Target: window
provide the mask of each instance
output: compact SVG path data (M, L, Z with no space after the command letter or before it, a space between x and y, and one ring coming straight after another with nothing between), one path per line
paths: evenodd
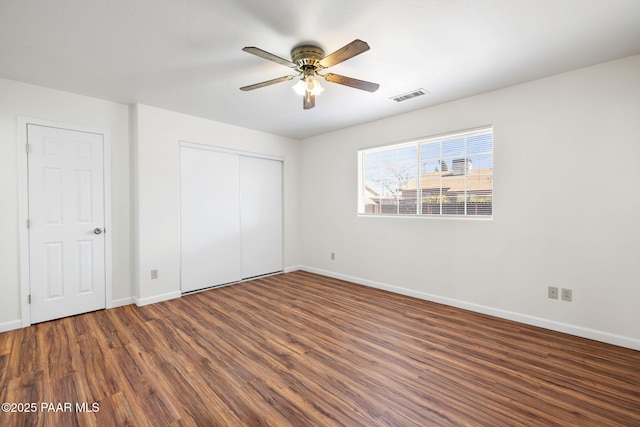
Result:
M359 151L359 214L370 215L386 215L488 217L492 217L493 179L493 136L492 127L478 130L463 132Z

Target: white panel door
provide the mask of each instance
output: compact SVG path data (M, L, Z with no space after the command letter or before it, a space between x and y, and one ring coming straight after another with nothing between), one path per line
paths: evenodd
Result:
M238 155L181 146L181 292L187 292L241 280L240 253L240 240L239 185L238 181L239 171L239 159Z
M31 304L31 322L35 323L105 308L106 299L104 217L104 143L102 135L29 124L27 131L29 148L28 157L29 241L29 269Z
M240 206L242 254L242 277L247 278L282 271L283 267L283 223L282 174L282 161L242 156L240 162Z

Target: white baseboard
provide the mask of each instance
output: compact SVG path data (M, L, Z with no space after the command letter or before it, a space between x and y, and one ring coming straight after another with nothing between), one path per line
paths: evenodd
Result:
M143 306L156 303L173 299L180 298L182 293L179 291L175 291L169 293L142 298L135 298L135 304L138 306Z
M438 303L513 321L598 341L640 351L640 340L606 332L564 323L528 315L454 299L417 291L351 276L320 269L305 266L301 266L299 269L313 273L351 282L396 293Z
M299 265L297 266L287 267L284 269L284 273L288 273L303 269L303 266Z
M0 323L0 333L12 330L30 326L31 324L27 321L23 322L22 320L15 320L7 322ZM105 309L109 309L127 305L136 303L136 298L133 297L123 298L124 299L113 300L110 304L105 307ZM144 304L137 304L140 305L146 305ZM170 297L166 299L171 299Z
M130 297L121 299L115 300L113 300L109 306L106 308L114 308L127 305L134 304L136 303L136 298L134 297Z
M17 329L22 328L22 320L18 319L18 320L11 321L0 323L0 332L4 332Z

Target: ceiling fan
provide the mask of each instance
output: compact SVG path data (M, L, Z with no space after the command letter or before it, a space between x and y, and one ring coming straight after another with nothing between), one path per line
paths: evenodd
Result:
M379 88L379 84L331 73L321 74L320 72L330 67L349 59L370 49L369 45L364 41L357 39L325 57L323 49L315 45L305 44L294 47L291 52L291 61L280 57L253 46L244 48L241 50L299 71L297 75L289 75L239 88L245 92L300 77L300 81L294 86L294 90L304 96L303 101L304 110L315 107L315 96L324 91L315 76L321 76L327 81L371 92L375 92Z

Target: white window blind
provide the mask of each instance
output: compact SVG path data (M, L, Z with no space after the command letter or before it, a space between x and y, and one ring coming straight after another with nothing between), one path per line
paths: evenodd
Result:
M491 127L477 130L457 133L398 144L359 151L359 168L360 172L359 187L359 214L368 215L385 215L491 217L493 212L493 132Z

